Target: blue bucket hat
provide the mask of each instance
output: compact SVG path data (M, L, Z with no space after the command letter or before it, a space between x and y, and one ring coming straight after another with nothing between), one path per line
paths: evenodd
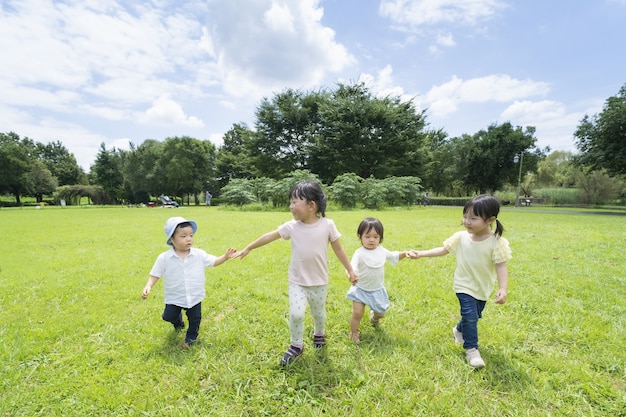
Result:
M197 225L194 221L190 220L186 220L185 218L181 217L172 217L167 220L165 224L164 229L166 236L166 244L172 246L170 239L174 233L178 225L182 223L188 223L191 225L194 235L197 230Z

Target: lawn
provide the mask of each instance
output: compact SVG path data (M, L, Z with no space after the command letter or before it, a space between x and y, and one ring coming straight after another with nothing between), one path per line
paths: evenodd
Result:
M509 263L510 283L508 304L489 303L479 324L481 351L487 367L475 371L464 363L463 349L453 343L451 329L458 318L458 303L451 289L454 257L407 260L386 268L386 282L392 305L382 325L375 330L364 319L360 347L354 346L347 336L351 305L345 298L349 283L331 252L331 277L327 308L328 348L320 352L311 348L312 321L307 314L304 357L285 370L277 364L289 341L286 273L290 254L289 242L281 240L251 252L248 257L207 270L207 298L204 302L199 343L188 350L181 349L182 336L159 318L163 308L162 282L156 285L147 301L139 297L156 256L166 249L163 225L168 217L178 215L196 220L199 228L194 245L219 256L230 246L238 248L290 218L290 213L229 211L218 207L185 207L180 209L99 207L0 208L1 243L0 408L1 417L36 416L511 416L626 416L626 278L624 256L626 245L626 216L540 212L530 208L505 208L500 216L515 256ZM385 246L392 250L434 248L460 227L461 208L417 207L382 211L329 211L328 217L336 221L349 257L358 246L355 229L364 216L378 216L385 226Z

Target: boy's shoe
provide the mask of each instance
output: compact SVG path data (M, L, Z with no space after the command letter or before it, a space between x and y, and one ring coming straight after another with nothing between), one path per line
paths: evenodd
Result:
M326 346L325 335L314 335L313 340L314 348L319 349L323 348Z
M358 332L350 332L349 335L350 339L356 344L359 345L360 343L360 332L356 331Z
M380 319L379 318L375 318L375 312L372 310L370 310L370 324L371 322L372 326L377 327L380 321Z
M458 331L456 326L454 326L452 330L455 342L455 343L459 344L463 344L464 343L464 339L462 333L463 332Z
M286 366L292 363L296 360L297 357L301 356L303 352L303 348L292 345L290 345L290 346L283 356L280 362L281 366Z
M469 365L474 368L481 368L485 366L485 363L481 356L477 348L466 349L466 359Z

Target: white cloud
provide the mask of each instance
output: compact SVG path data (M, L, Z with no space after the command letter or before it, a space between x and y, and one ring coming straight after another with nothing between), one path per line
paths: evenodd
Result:
M448 82L432 88L426 93L424 100L433 115L442 116L455 112L461 103L482 103L494 101L499 102L507 102L528 97L547 94L549 87L547 83L528 80L518 80L506 75L491 75L483 77L476 78L465 81L455 76Z
M441 23L457 23L474 24L483 20L491 17L504 7L504 3L499 0L440 0L436 1L430 0L382 0L380 6L379 11L382 16L387 17L392 20L395 24L405 28L426 25L433 25Z
M204 123L196 117L192 116L187 116L184 112L182 106L178 103L166 96L161 96L153 104L145 113L141 121L146 124L169 125L175 125L193 127L203 127Z

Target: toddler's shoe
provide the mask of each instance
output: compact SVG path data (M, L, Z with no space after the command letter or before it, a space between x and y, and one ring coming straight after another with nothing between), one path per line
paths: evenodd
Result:
M454 326L452 330L455 342L455 343L459 344L463 344L464 343L464 339L462 333L459 331L458 331L456 326Z
M477 348L466 349L466 359L469 365L474 368L481 368L485 366L485 363L481 356Z
M325 335L314 335L313 340L314 348L319 349L323 348L326 346Z
M294 362L297 358L298 357L302 355L303 351L303 347L299 347L292 345L290 345L290 346L283 356L280 362L280 366L285 366L289 365Z
M370 324L371 322L372 326L377 327L380 321L380 319L379 318L375 318L375 312L372 310L370 310Z

